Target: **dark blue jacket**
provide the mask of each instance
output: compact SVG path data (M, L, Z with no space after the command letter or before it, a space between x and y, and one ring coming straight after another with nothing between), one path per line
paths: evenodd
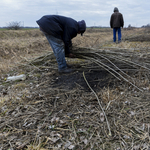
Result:
M69 54L70 52L69 46L72 42L71 41L72 38L76 37L79 29L77 21L74 20L74 19L62 16L56 15L46 15L44 16L40 19L37 21L36 21L38 25L42 28L42 30L48 34L49 34L55 37L63 40L65 44L65 50L66 54Z

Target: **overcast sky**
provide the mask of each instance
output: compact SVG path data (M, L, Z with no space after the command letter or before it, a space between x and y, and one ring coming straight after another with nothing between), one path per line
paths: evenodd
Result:
M113 12L114 7L118 7L119 11L123 14L125 25L126 28L130 23L133 26L137 27L141 27L142 25L146 25L150 23L150 0L0 0L0 27L7 26L7 24L13 21L17 22L21 22L21 24L25 26L38 27L37 23L36 25L36 20L40 19L43 15L56 14L65 16L70 17L78 21L84 19L86 22L87 26L105 26L109 27L109 25L110 17Z

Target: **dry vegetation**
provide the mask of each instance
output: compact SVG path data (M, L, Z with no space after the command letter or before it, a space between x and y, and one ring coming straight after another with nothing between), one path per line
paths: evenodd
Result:
M126 29L122 29L122 42L118 44L112 43L112 29L88 29L82 38L80 35L73 39L73 51L78 58L72 59L66 58L67 62L72 65L75 71L66 75L57 73L57 65L49 44L43 34L38 29L33 30L19 31L0 31L0 114L0 150L14 150L18 149L37 150L64 150L68 149L79 150L143 150L150 150L150 104L149 100L150 96L150 75L149 71L150 67L150 29L134 29L130 30ZM24 74L28 77L23 81L6 82L7 77L20 74Z

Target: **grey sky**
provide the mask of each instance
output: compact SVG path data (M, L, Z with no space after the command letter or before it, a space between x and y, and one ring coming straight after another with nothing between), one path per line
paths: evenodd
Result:
M7 26L8 23L14 21L21 22L22 25L27 26L37 27L36 21L44 15L52 14L56 14L65 16L70 17L78 21L84 19L86 22L87 26L109 26L110 17L113 12L114 7L118 7L119 11L123 14L125 25L126 28L130 23L132 26L141 27L142 25L146 25L150 23L150 0L125 0L127 1L121 0L31 0L0 0L0 7L1 5L0 14L0 27Z

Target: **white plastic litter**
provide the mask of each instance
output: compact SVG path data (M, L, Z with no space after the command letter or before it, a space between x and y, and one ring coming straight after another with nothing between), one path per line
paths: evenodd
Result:
M22 75L15 76L11 76L7 78L6 82L14 81L21 80L25 80L26 79L26 75L24 74L20 74Z

